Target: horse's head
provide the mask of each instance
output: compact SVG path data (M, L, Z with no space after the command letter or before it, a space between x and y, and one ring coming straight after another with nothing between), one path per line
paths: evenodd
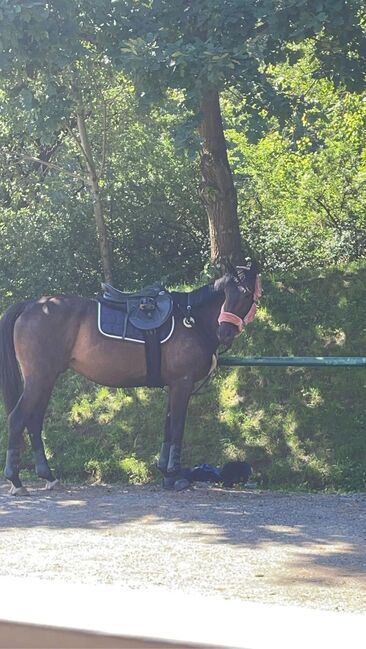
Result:
M252 321L255 315L257 302L260 298L262 293L261 284L256 265L252 264L251 266L230 266L230 271L215 283L215 289L224 290L225 298L218 321L219 322L218 333L219 342L227 347L231 346L233 339L241 333L245 325Z

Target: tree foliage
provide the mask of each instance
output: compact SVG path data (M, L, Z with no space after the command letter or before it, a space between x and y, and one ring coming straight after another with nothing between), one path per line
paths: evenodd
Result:
M282 129L294 115L298 121L294 133L301 138L305 115L312 120L305 96L273 81L273 68L286 61L290 67L303 55L303 49L293 45L311 39L318 66L308 69L313 79L325 76L338 86L342 84L349 90L360 92L364 87L366 41L364 4L359 0L323 0L319 3L312 0L234 0L194 3L189 0L148 2L96 0L50 2L1 0L2 23L0 67L10 83L11 91L34 118L27 122L33 134L37 133L41 143L62 133L65 121L71 129L73 119L79 124L78 107L95 103L95 97L102 97L121 71L131 76L140 106L163 105L169 92L183 105L186 119L176 121L174 128L177 143L187 147L191 153L200 147L197 126L202 142L200 194L208 214L212 259L241 255L237 198L228 161L218 96L226 89L239 93L247 115L248 135L257 140L270 131L273 118ZM99 213L103 208L96 164L90 166L86 157L87 169L95 206L99 202Z
M204 215L196 194L196 171L183 157L177 160L168 128L169 117L163 113L148 116L139 112L131 86L120 74L103 94L107 107L107 162L101 184L111 247L113 252L115 283L131 289L154 276L173 283L192 280L200 272L202 255L208 251ZM39 140L36 128L31 129L32 117L20 101L11 121L4 113L0 123L1 152L0 157L1 174L0 189L2 236L0 243L1 257L0 274L3 291L17 297L30 297L40 293L64 290L89 294L99 290L101 270L91 203L84 176L82 154L73 136L66 130L50 131L48 144ZM89 104L88 127L97 161L101 164L103 132L102 98L97 94ZM3 92L0 102L5 104L9 99ZM40 165L39 158L47 161L51 166Z
M93 174L80 141L79 117L82 106L112 258L114 284L131 290L158 278L169 285L196 283L204 266L208 267L213 247L204 207L215 226L236 224L243 240L259 255L267 280L268 299L250 335L236 349L241 353L285 354L362 353L363 337L360 303L364 278L366 194L366 37L365 8L362 0L183 0L50 0L0 0L0 296L2 309L16 300L59 291L91 295L98 292L102 271L90 189ZM353 395L352 377L339 373L332 378L291 372L279 380L255 370L245 374L232 373L214 384L214 395L195 403L187 434L187 465L200 460L220 463L245 455L257 463L261 484L359 488L364 484L364 418L360 410L362 381ZM91 475L101 479L130 478L139 481L147 479L162 427L160 403L155 396L87 387L83 380L67 376L52 401L47 428L49 452L61 473L67 477ZM330 267L358 263L345 275ZM154 417L148 419L139 402L148 405ZM75 444L76 451L69 461L65 450ZM300 277L285 280L288 269ZM354 424L347 418L351 407L355 413ZM151 420L157 423L151 436Z
M282 130L276 120L267 118L267 134L258 141L253 137L252 123L244 102L233 103L232 94L228 94L226 102L227 136L230 143L231 160L239 189L239 208L246 217L241 219L245 235L258 249L264 266L269 269L325 266L365 257L366 235L365 209L366 195L365 138L366 112L365 92L358 94L348 92L344 86L336 86L328 80L316 78L321 63L316 59L314 46L308 43L302 49L302 55L295 67L286 63L272 68L273 83L302 103L302 113L295 112Z

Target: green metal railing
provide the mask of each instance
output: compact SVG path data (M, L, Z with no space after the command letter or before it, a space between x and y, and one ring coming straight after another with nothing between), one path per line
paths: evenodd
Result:
M354 367L366 367L366 357L358 356L328 356L323 357L319 356L315 357L294 357L290 356L286 357L238 357L232 356L224 357L218 359L219 366L226 366L230 367L235 366L298 366L316 367L323 366Z

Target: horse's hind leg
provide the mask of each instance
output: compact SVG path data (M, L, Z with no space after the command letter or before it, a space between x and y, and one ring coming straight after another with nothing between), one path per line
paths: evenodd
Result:
M8 420L8 446L6 456L6 463L4 473L5 476L12 484L10 492L13 495L27 495L27 491L23 486L19 478L20 456L23 432L26 424L24 413L22 406L22 396L15 407L9 415Z
M27 422L27 427L33 452L35 463L35 467L37 476L46 480L46 489L53 489L58 482L55 478L49 466L45 453L42 437L42 430L45 413L48 403L51 391L49 389L49 394L43 395L35 407Z
M27 427L30 433L32 445L36 460L37 473L40 468L41 476L52 481L54 480L45 457L43 445L41 438L41 430L44 414L48 402L49 388L48 390L38 381L26 380L23 393L14 409L10 414L8 420L8 446L6 458L6 464L4 473L6 478L12 483L11 492L12 495L23 495L27 493L19 478L21 445L22 437L25 427Z

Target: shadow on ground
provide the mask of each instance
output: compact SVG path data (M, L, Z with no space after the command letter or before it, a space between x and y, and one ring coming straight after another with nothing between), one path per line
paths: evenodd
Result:
M325 571L335 567L346 576L351 574L366 575L366 494L350 495L239 491L214 488L198 488L179 493L163 491L160 487L66 486L56 492L44 492L41 486L31 486L29 497L16 498L8 496L8 485L3 482L0 486L0 531L18 530L23 531L29 528L47 528L51 530L94 530L104 532L134 525L136 535L143 534L146 528L160 530L163 524L174 524L174 534L183 534L194 544L209 544L261 550L281 546L289 552L296 550L299 569L302 563L322 567ZM315 575L310 578L320 581L324 577ZM165 533L172 535L171 527ZM301 560L300 548L304 552Z

